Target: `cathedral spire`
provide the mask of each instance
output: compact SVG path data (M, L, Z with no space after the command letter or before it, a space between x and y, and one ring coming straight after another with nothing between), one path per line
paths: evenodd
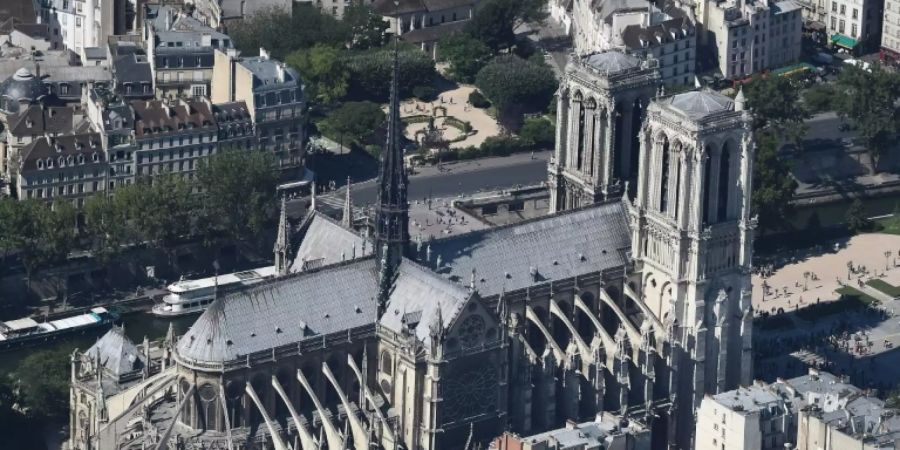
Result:
M351 196L351 179L348 175L347 179L346 192L343 215L342 220L342 225L348 229L352 229L353 225L352 199Z
M377 261L387 263L389 272L393 272L399 264L409 240L407 195L408 179L404 166L402 141L403 125L400 116L400 95L398 83L399 73L399 51L396 36L393 51L393 73L391 81L386 143L382 153L378 179L378 198L375 214L375 233Z
M286 204L286 198L282 195L281 208L277 238L274 248L276 272L280 275L286 275L289 264L288 260L290 251L290 226L287 219Z

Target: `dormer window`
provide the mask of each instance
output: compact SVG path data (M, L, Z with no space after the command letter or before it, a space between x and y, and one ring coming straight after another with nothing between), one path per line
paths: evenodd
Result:
M53 161L51 158L47 158L46 163L47 168L53 168Z
M66 164L70 166L74 164L74 157L70 155L66 158Z
M63 157L61 156L59 156L58 159L58 166L61 168L65 166L65 161Z
M43 160L37 160L37 168L41 170L44 169L44 164Z
M93 153L92 156L92 161L96 163L99 162L100 156L99 158L99 154L95 153Z
M82 153L80 156L79 154L77 160L78 164L84 164L85 160L84 161L84 156Z

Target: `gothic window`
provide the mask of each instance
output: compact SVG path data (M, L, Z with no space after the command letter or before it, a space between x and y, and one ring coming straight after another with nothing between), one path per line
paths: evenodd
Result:
M584 154L584 149L586 145L587 136L585 136L585 109L583 103L581 108L579 108L578 137L578 143L576 151L576 167L578 170L582 170L582 166Z
M479 343L484 335L485 327L485 323L483 318L477 315L471 315L464 320L460 326L459 333L460 340L465 348L473 347Z
M668 209L668 197L669 191L668 186L669 182L670 160L670 153L669 142L666 136L662 135L663 142L661 147L662 155L662 163L660 177L660 188L659 211L665 213Z
M704 167L702 190L702 203L701 222L704 224L708 223L709 216L711 180L711 159L707 156L705 156L703 161Z
M728 206L730 186L729 174L730 170L730 150L726 142L723 146L720 158L718 181L718 190L717 221L725 221L728 217Z
M673 213L677 221L678 220L681 189L680 188L683 168L682 165L681 153L679 152L676 156L675 167L676 165L675 182L675 197Z
M477 364L473 362L468 362L465 367L461 367L451 371L450 375L445 380L442 388L444 401L444 423L451 423L496 410L497 384L497 369L491 364Z
M215 429L216 425L216 403L217 393L215 388L210 384L205 384L197 391L201 402L202 411L201 409L202 416L201 418L204 429Z

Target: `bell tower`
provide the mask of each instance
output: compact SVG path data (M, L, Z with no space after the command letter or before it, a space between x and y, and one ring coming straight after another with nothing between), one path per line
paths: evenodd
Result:
M749 217L754 143L750 126L752 118L739 97L736 102L713 91L694 91L650 102L639 136L641 145L637 192L633 202L626 199L632 227L632 254L636 268L632 281L640 290L642 300L662 322L676 324L672 336L679 341L679 373L677 390L669 394L678 398L677 413L681 417L691 417L705 394L714 394L751 382L751 291L750 278L753 220ZM677 447L691 448L689 432L678 437ZM692 425L678 428L694 429Z

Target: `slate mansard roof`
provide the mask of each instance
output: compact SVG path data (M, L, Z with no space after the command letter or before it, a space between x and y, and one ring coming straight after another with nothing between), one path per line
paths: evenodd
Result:
M373 297L378 278L375 260L363 259L321 270L301 273L273 280L242 291L226 295L214 301L179 341L177 345L178 355L189 362L216 364L239 359L249 354L375 323L376 317L376 305Z
M432 259L425 264L434 268L438 257L442 260L436 271L453 281L468 284L474 268L476 273L476 288L481 296L490 296L542 283L600 271L625 265L627 261L626 251L630 248L630 230L624 203L615 201L505 227L483 230L431 242Z

